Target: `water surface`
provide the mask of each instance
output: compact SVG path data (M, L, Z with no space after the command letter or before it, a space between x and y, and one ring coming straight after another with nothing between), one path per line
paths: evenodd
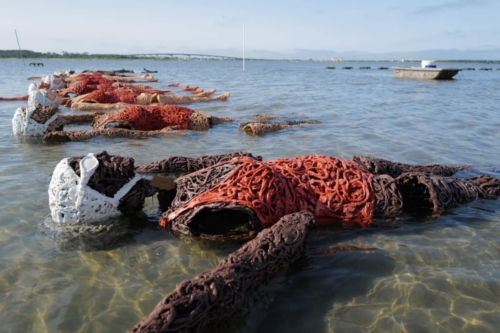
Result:
M193 105L194 109L218 116L232 117L243 121L256 114L276 115L291 119L320 119L320 124L271 134L263 137L251 137L238 130L238 122L218 126L207 132L189 132L184 136L160 137L141 140L99 138L84 142L45 145L37 139L21 139L12 135L11 119L15 110L26 102L0 102L0 192L3 199L0 204L0 332L125 332L151 311L156 304L181 281L215 267L219 261L237 248L238 244L218 244L187 237L178 238L158 228L159 213L156 202L149 199L143 215L104 220L108 231L97 238L75 233L62 234L41 225L49 216L47 188L53 168L62 158L106 150L110 153L134 157L137 163L158 160L170 155L196 156L245 150L269 159L310 154L324 154L347 158L357 155L369 155L407 163L474 164L477 170L463 176L485 173L500 177L500 93L500 72L463 72L453 81L419 81L394 79L392 71L375 70L380 66L392 67L391 63L336 63L337 70L324 69L332 63L300 62L247 62L244 73L239 61L81 61L43 60L45 67L23 67L21 60L1 60L0 65L0 96L17 96L26 94L29 76L49 74L57 70L113 69L158 70L159 82L152 85L164 88L167 83L175 82L231 92L229 101ZM233 329L243 332L496 332L500 324L500 201L478 201L431 220L404 220L395 228L378 227L348 231L317 230L309 237L304 257L292 268L249 297L246 312L234 318ZM325 256L318 253L340 245L364 246L378 250L342 252ZM359 70L359 66L371 66L372 70ZM354 70L340 70L341 66L350 66ZM459 67L472 67L468 64L452 64Z

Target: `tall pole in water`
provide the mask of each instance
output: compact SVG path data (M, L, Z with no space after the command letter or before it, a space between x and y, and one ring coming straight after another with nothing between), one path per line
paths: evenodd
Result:
M245 26L243 23L243 71L245 71Z
M25 65L24 58L23 58L20 45L19 40L18 38L16 29L15 28L15 32L17 43L18 43L19 51L21 57L23 62L24 67Z

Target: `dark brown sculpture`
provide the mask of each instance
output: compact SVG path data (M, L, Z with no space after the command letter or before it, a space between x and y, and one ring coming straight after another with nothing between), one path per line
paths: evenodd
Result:
M202 273L192 280L186 280L182 282L156 306L152 313L128 332L202 332L213 323L230 316L241 307L246 293L256 288L273 277L276 273L287 268L301 253L309 230L313 225L314 221L312 213L307 212L300 212L285 216L273 226L260 232L255 239L247 243L220 263L215 269Z

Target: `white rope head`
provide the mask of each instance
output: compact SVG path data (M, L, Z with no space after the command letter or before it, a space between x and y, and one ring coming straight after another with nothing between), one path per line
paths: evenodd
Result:
M28 94L30 94L30 93L38 90L39 88L38 84L36 83L31 83L29 86L28 90Z
M62 159L54 170L48 191L49 195L49 204L53 221L60 223L67 223L71 224L107 218L121 214L118 209L119 201L142 177L137 174L117 192L113 198L104 195L94 190L87 185L89 180L97 168L99 162L93 154L89 154L80 161L80 167L81 177L78 177L69 164L69 158Z
M13 133L16 135L29 136L44 136L49 132L48 127L53 121L57 119L57 114L55 114L50 118L43 124L40 124L30 117L37 109L33 106L29 106L28 108L24 107L21 107L16 110L12 120Z
M57 108L62 102L62 98L58 96L55 92L50 92L45 89L39 89L35 91L30 91L28 97L28 106L37 106L38 103L42 106L46 106L53 107ZM30 88L31 90L31 85Z
M62 72L57 72L54 74L55 75L50 77L50 83L49 81L50 87L50 89L56 90L60 90L66 88L66 83L63 78L60 77L63 76L64 76ZM56 73L61 73L58 75L56 75Z

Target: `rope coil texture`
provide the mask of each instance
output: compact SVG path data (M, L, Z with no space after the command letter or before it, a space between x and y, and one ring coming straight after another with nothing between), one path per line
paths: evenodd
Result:
M84 130L62 131L56 131L46 134L43 138L43 142L57 142L80 141L88 140L99 136L103 136L113 138L117 137L138 139L148 137L152 137L162 135L183 135L183 132L176 130L176 127L168 127L160 130L150 131L145 131L131 130L120 128L110 128L94 130Z
M457 207L461 204L465 204L473 201L479 198L492 199L497 197L500 193L500 180L493 177L484 176L476 177L471 179L444 177L421 173L410 172L404 173L396 179L397 186L403 197L404 207L405 212L415 215L437 217L448 209Z
M182 282L156 306L149 316L144 319L128 332L202 332L212 324L235 313L242 305L246 293L257 288L263 283L267 282L279 272L287 268L302 252L307 235L314 222L312 213L307 212L299 212L282 217L274 226L260 232L255 239L246 243L242 247L220 262L215 269L202 273L192 280L186 280Z
M254 156L250 153L246 152L235 152L235 153L216 155L212 155L197 157L190 157L174 156L158 161L147 163L137 165L135 171L138 173L175 173L177 172L190 173L209 167L211 167L221 162L227 162L236 157L248 156L249 157L257 160L262 161L262 156Z
M94 156L98 161L99 165L83 188L83 202L80 206L76 204L79 193L77 187L80 180L80 162L84 156L63 159L55 168L49 188L49 203L53 219L57 222L69 223L96 220L124 213L129 213L140 211L143 207L145 198L156 194L156 189L150 186L148 181L139 177L134 171L134 162L133 158L109 155L105 150ZM123 193L127 187L131 189Z
M470 168L470 166L462 165L455 165L451 166L435 164L433 165L413 165L390 161L378 158L363 156L354 156L352 160L364 167L374 175L385 174L395 178L406 172L414 172L434 174L435 175L449 177L461 170L466 170Z
M36 106L22 107L18 108L14 114L12 121L13 132L15 135L34 136L42 136L52 131L62 129L67 122L63 119L58 117L56 113L57 108L49 107L44 107L39 104Z
M273 122L253 122L243 123L239 125L239 129L249 135L263 135L274 132L303 125L308 125L317 124L320 122L317 120L297 120L293 121Z
M280 159L268 162L261 162L244 157L236 158L228 162L181 177L177 179L177 194L171 209L164 214L161 223L163 227L172 223L172 229L191 234L190 225L203 207L215 204L237 205L250 208L256 215L262 227L269 227L278 221L282 216L302 210L313 212L315 218L326 218L332 223L339 223L345 227L352 225L366 226L370 224L374 213L375 199L371 174L353 162L332 157L315 155L286 159ZM177 202L184 203L179 208Z

